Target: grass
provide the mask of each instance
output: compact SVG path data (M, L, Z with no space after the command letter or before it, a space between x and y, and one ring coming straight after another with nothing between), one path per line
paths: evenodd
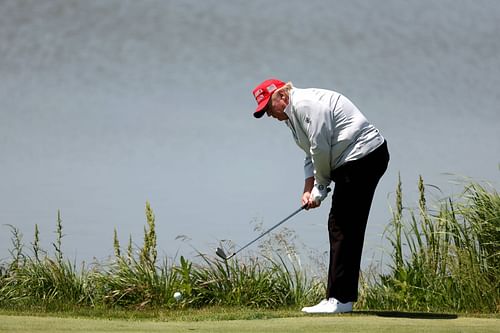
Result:
M313 304L323 297L325 289L325 273L318 274L309 266L303 264L294 242L294 234L288 229L262 240L258 256L238 257L226 262L217 258L200 253L196 261L191 261L181 255L178 261L158 259L154 212L146 202L146 221L142 246L136 247L130 237L126 248L122 247L115 231L113 239L114 257L108 261L80 267L64 258L62 241L63 227L61 213L57 213L56 236L53 255L40 247L40 234L36 224L34 240L26 247L18 229L11 225L12 245L10 261L0 264L0 307L3 311L31 313L67 313L130 318L148 317L163 318L165 313L173 313L177 316L206 308L213 309L239 308L248 310L246 315L234 315L234 311L222 311L223 318L255 319L251 316L266 316L284 311L289 316L305 305ZM430 204L426 201L429 193L421 177L418 182L419 200L415 207L404 204L401 180L396 191L396 203L386 233L391 245L389 262L374 270L365 271L361 283L359 299L355 306L355 310L378 310L411 312L500 313L500 196L493 188L474 183L467 184L459 198L439 198ZM172 298L174 291L181 291L184 297L179 303Z
M426 188L421 177L418 185L420 197L417 208L403 207L401 180L397 189L396 208L387 231L392 248L391 260L389 273L368 276L363 297L364 306L369 307L377 306L381 309L415 311L485 312L490 313L500 312L500 195L494 190L476 183L467 185L460 197L454 200L447 198L437 201L435 208L429 208L426 199Z
M0 332L67 332L105 332L109 333L118 332L185 332L189 331L204 332L236 332L240 333L249 332L363 332L377 333L390 331L394 333L405 332L497 332L500 324L500 319L472 318L442 319L417 319L384 317L361 314L347 314L332 316L304 316L288 318L265 318L261 320L205 320L187 321L177 320L171 321L167 318L159 318L155 320L134 320L114 319L110 320L81 318L66 318L27 316L12 316L0 315Z
M22 240L22 236L17 228L11 225L12 239L11 261L0 270L0 308L9 309L28 309L32 308L54 310L78 307L101 308L122 308L132 310L163 308L163 309L196 308L207 306L247 306L255 309L266 308L300 307L304 304L314 302L321 297L325 286L317 280L306 276L305 271L298 261L293 260L297 257L284 255L281 249L275 249L273 257L264 255L258 257L238 258L226 262L214 256L208 256L200 253L197 264L181 256L178 264L165 260L159 263L156 246L155 217L149 203L146 203L146 223L142 247L133 248L131 238L125 252L122 248L115 229L113 242L115 257L112 261L79 268L64 259L62 248L62 220L59 211L57 218L55 250L53 257L39 247L39 228L35 225L35 235L31 248L32 256L27 252ZM180 291L184 297L180 302L176 302L173 297L174 291Z
M296 308L268 309L256 309L249 307L232 307L208 306L201 308L189 308L167 309L161 308L142 310L118 309L106 308L94 309L86 307L59 310L33 309L21 311L4 309L0 310L0 315L11 316L17 316L22 315L40 317L75 318L90 319L119 319L135 321L146 321L150 320L159 321L214 321L237 320L249 320L298 317L304 315Z

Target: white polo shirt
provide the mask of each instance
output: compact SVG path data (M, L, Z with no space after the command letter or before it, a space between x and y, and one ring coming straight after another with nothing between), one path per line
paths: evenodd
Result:
M372 125L349 99L334 91L314 88L300 89L295 87L291 89L289 103L285 110L289 118L285 122L292 132L295 142L306 154L304 168L306 178L314 176L316 184L327 186L331 181L331 171L349 161L353 161L362 158L383 144L384 139L377 129Z

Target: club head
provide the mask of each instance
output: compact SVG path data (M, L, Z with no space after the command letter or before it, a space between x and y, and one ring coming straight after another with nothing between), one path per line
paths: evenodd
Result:
M230 259L236 255L236 253L230 254L232 255L227 256L223 249L218 247L216 251L217 256L218 256L224 260L226 261Z
M228 259L226 254L225 253L222 248L218 247L216 250L216 255L223 259L223 260L227 260Z

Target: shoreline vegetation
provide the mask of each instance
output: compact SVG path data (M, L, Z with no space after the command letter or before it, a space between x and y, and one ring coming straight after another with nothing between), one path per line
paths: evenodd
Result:
M25 246L20 230L10 224L11 240L10 260L0 263L0 313L6 314L69 313L80 315L148 318L165 312L195 314L201 318L214 316L212 309L225 309L221 318L253 319L292 316L304 305L317 302L324 294L325 286L320 274L302 264L289 229L264 239L260 246L258 255L232 259L226 262L216 257L199 253L198 263L181 256L177 261L158 257L154 213L149 203L145 205L146 221L142 246L134 246L131 236L124 248L118 239L116 228L113 237L114 256L107 261L78 266L65 258L62 249L63 227L61 213L57 213L56 236L51 254L40 246L40 233L36 224L33 241ZM360 282L360 294L354 310L360 313L375 311L406 313L450 313L476 316L489 315L496 317L500 314L500 195L493 187L475 182L465 184L462 193L455 198L449 197L428 201L427 187L421 176L418 181L419 202L413 207L404 205L401 179L397 184L395 205L391 209L393 215L384 233L390 246L384 267L371 267L363 272ZM183 297L178 301L172 296L178 290Z

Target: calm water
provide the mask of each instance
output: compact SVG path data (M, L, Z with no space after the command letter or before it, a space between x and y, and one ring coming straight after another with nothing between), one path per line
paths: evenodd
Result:
M2 1L0 8L0 224L13 224L22 231L29 248L35 223L40 227L42 241L47 249L52 248L57 210L61 210L64 226L63 250L67 257L82 260L102 259L112 254L112 237L114 227L125 245L130 234L139 245L144 221L144 203L149 199L156 214L160 251L166 256L194 255L193 247L202 252L211 252L221 239L231 239L241 246L255 236L252 221L272 225L298 207L302 184L302 153L296 148L286 126L266 119L257 122L250 114L254 104L250 92L255 84L271 75L294 82L295 86L331 88L348 95L389 140L392 163L378 190L369 224L364 264L380 258L384 244L380 235L388 221L397 175L401 173L410 206L415 195L417 176L422 173L427 182L440 186L446 194L461 188L450 185L451 173L490 181L498 187L500 154L500 2L490 1L261 1ZM286 225L297 232L298 240L321 253L327 249L326 205L315 211L304 213ZM0 258L8 258L10 245L8 226L0 226ZM189 243L176 239L179 234L190 237Z

